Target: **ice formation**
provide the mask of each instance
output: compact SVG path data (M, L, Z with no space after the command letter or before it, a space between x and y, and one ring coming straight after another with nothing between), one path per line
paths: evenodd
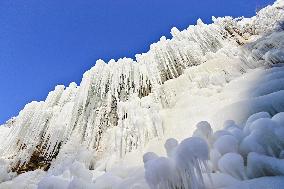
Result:
M220 170L222 172L232 176L233 177L237 179L242 180L246 179L246 175L245 170L243 157L240 154L236 153L227 153L223 156L222 156L218 162L218 167Z
M178 146L178 142L177 140L173 138L168 138L170 139L167 139L164 145L165 148L167 153L167 156L173 158L177 147Z
M284 28L284 0L278 0L272 5L264 8L251 18L213 17L213 24L206 25L199 19L196 25L180 31L176 28L171 29L172 39L161 37L160 41L151 45L147 53L136 55L136 60L124 58L106 63L102 60L98 60L93 68L85 73L80 84L71 83L68 87L60 85L49 93L45 101L28 103L19 114L0 127L0 189L29 188L75 189L80 188L112 188L116 189L135 188L181 188L185 189L238 188L264 188L268 186L276 189L284 187L283 165L284 149Z
M203 139L209 144L210 144L212 138L213 132L213 131L210 125L207 121L202 121L198 123L197 122L196 129L193 134L193 136L202 138Z
M163 157L159 157L146 163L145 172L145 178L151 189L169 189L177 187L178 181L176 168L174 162L170 159Z

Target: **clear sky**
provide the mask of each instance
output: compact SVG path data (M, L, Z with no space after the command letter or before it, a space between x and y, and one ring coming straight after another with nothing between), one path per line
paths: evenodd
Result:
M230 15L235 17L242 16L250 17L255 14L255 10L268 4L272 4L275 0L155 0L0 0L0 123L5 122L9 117L17 115L25 104L33 100L44 100L48 93L58 84L68 85L72 80L79 84L83 73L94 65L96 60L100 58L107 61L112 58L117 59L121 57L132 57L136 54L148 51L150 44L159 40L160 36L170 37L170 29L175 26L179 29L183 29L191 24L195 24L197 19L201 18L205 23L211 23L211 16L221 16Z

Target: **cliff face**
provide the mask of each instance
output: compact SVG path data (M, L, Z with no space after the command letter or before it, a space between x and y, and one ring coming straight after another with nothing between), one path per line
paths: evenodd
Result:
M283 27L284 13L282 1L277 1L273 6L269 6L260 11L256 16L248 19L244 18L233 19L230 17L213 19L214 24L206 25L199 19L196 26L190 26L182 32L175 28L171 29L172 39L161 38L159 42L151 45L149 52L135 56L136 60L125 58L116 61L112 60L107 63L101 60L97 61L94 67L85 73L79 86L72 82L68 87L56 86L55 90L49 93L45 101L41 102L31 102L15 117L2 126L3 133L0 139L0 158L9 159L12 170L21 173L40 168L46 170L66 153L74 153L69 149L84 148L92 152L94 161L90 168L97 166L96 162L110 156L118 158L123 157L126 153L138 148L145 146L150 139L162 136L164 131L163 124L159 113L160 109L171 107L175 102L175 96L181 92L183 87L202 88L212 85L222 85L238 75L245 73L247 69L266 66L280 62L269 50L283 48L281 44L265 42L259 47L261 40L254 42L257 37L267 35L268 39L271 32L279 33L279 37L283 37ZM182 83L178 82L177 78L184 78Z

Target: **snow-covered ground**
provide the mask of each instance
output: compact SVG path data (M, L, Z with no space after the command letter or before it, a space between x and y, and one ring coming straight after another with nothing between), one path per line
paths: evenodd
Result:
M257 16L249 19L213 18L214 24L206 25L199 19L196 26L191 26L182 32L172 28L173 39L169 40L162 37L158 43L152 45L148 53L137 55L137 62L130 59L121 59L117 62L111 61L107 64L100 61L89 71L85 73L80 87L73 83L68 87L58 86L48 96L45 102L31 102L19 115L0 127L0 189L38 188L43 189L104 189L108 188L121 189L133 188L150 189L215 189L219 188L280 189L284 188L284 112L284 92L284 1L278 0L273 6L269 6L260 11Z

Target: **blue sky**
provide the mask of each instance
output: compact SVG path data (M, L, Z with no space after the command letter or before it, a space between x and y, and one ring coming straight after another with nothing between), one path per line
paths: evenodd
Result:
M117 59L121 57L132 57L136 54L148 51L150 44L158 40L162 35L170 37L170 29L175 26L181 30L191 24L195 24L198 17L207 23L211 23L211 16L221 16L230 15L235 17L242 16L250 17L255 14L255 10L266 5L274 2L274 0L156 0L0 0L0 123L4 122L10 117L18 114L25 104L33 100L44 100L48 93L58 84L68 85L72 81L79 83L84 72L93 66L96 60L100 58L107 61L112 58Z

